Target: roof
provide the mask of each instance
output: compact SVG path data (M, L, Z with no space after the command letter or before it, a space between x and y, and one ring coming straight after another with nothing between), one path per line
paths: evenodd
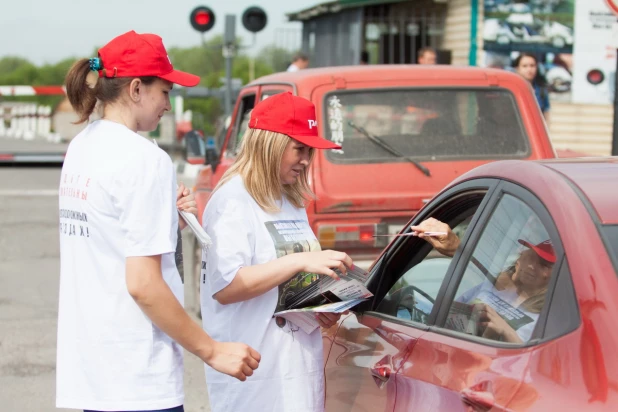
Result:
M280 84L285 83L300 86L304 84L327 84L332 83L334 78L342 78L347 82L357 82L379 79L383 81L426 80L428 85L459 84L452 79L465 80L487 81L490 76L499 80L508 78L510 81L526 83L521 76L505 70L465 66L437 65L371 65L341 66L307 69L294 72L281 72L261 77L246 86L254 86L260 84Z
M563 160L555 160L547 163L543 162L544 165L560 173L576 185L588 199L597 213L601 223L608 224L618 224L618 190L616 190L618 183L618 157L610 157L606 158L583 158Z
M464 180L487 177L497 177L516 182L527 187L534 187L535 193L541 197L547 196L555 202L559 203L569 198L564 192L565 188L559 188L555 176L559 175L572 186L576 187L585 197L596 214L595 218L603 224L618 224L618 192L615 188L618 181L618 157L605 157L601 158L588 157L584 158L555 159L537 161L509 160L492 162L476 168L457 179L451 185ZM559 197L555 194L560 191Z
M300 21L309 20L327 14L334 14L346 9L382 4L389 4L402 2L406 0L338 0L336 1L324 2L297 12L287 13L286 15L289 21Z

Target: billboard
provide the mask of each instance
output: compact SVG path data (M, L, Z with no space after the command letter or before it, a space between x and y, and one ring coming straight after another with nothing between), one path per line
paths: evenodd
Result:
M573 103L608 104L613 102L615 85L616 57L616 35L613 31L616 24L617 18L613 13L605 0L576 0L576 35L574 49Z
M486 66L513 70L511 64L520 52L530 52L537 56L539 63L539 71L547 81L548 89L551 99L577 103L600 104L608 104L613 102L615 83L616 53L618 34L616 24L617 18L612 12L606 0L484 0L484 18L483 33Z
M486 66L513 70L511 64L520 52L534 53L539 61L539 71L547 81L549 93L552 99L571 100L573 54L575 39L575 0L484 0L484 16L483 35Z

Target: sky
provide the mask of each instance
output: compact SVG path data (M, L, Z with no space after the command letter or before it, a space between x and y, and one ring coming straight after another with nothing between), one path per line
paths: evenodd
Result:
M54 63L69 57L87 57L96 47L100 47L116 36L130 30L153 33L162 37L166 48L195 46L201 44L201 35L190 26L189 15L196 6L208 6L216 13L215 27L206 33L206 39L223 32L223 24L226 14L237 14L236 33L248 45L253 44L253 34L242 28L241 15L247 7L258 5L264 9L268 16L268 24L264 30L256 34L255 46L247 51L252 54L264 46L283 41L284 29L290 29L289 34L299 36L301 24L287 22L286 13L295 12L323 2L319 0L253 0L202 1L188 0L105 0L100 2L80 0L5 0L0 17L0 57L15 56L26 58L35 64ZM296 42L288 37L288 47Z

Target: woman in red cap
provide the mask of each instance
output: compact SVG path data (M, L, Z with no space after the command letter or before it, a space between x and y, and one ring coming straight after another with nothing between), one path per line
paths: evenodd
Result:
M184 411L182 346L217 370L244 381L258 365L260 355L245 344L215 342L182 308L183 286L175 260L179 221L177 208L196 213L195 201L189 191L181 187L176 195L176 177L170 156L136 132L154 130L165 112L170 110L169 93L174 83L186 86L197 86L200 77L174 70L159 36L131 31L116 38L100 49L98 58L78 60L70 70L66 78L67 95L81 122L87 121L99 101L103 111L102 119L90 123L70 144L64 162L59 190L61 275L60 286L57 356L57 407L103 411ZM91 71L98 72L98 80L92 88L85 81Z
M341 148L335 144L318 136L318 127L314 105L308 100L285 92L268 98L255 106L236 161L224 175L210 198L203 216L203 226L214 242L204 256L205 268L202 272L201 303L204 327L213 338L246 342L262 354L261 366L250 379L240 385L232 379L208 367L205 372L212 412L260 411L269 412L302 411L307 412L322 411L324 406L323 356L320 327L308 334L291 322L273 315L284 306L287 288L312 283L318 275L337 277L334 268L345 274L353 261L343 252L323 251L309 225L304 205L313 196L308 183L308 171L315 150ZM316 319L322 327L331 327L340 317L335 314L319 314Z
M472 316L475 320L476 331L466 331L488 339L513 343L525 343L530 339L539 316L543 308L553 267L556 261L555 251L550 240L535 244L519 238L518 243L524 247L513 264L494 278L477 260L473 261L481 271L486 273L487 279L456 298L456 302L474 305ZM447 224L430 217L417 226L412 226L411 230L431 244L441 253L452 257L459 246L459 239ZM444 235L434 236L423 235L428 231L444 232ZM453 325L447 320L447 328L458 329Z

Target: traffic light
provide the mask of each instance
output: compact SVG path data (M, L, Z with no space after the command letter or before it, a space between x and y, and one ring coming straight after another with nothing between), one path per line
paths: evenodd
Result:
M261 31L266 26L267 22L267 16L263 9L256 6L247 8L243 13L242 18L242 23L245 29L251 32L255 33Z
M192 27L196 30L203 33L209 30L214 26L215 22L215 15L213 11L209 8L205 6L199 6L192 11L190 15L190 22Z

